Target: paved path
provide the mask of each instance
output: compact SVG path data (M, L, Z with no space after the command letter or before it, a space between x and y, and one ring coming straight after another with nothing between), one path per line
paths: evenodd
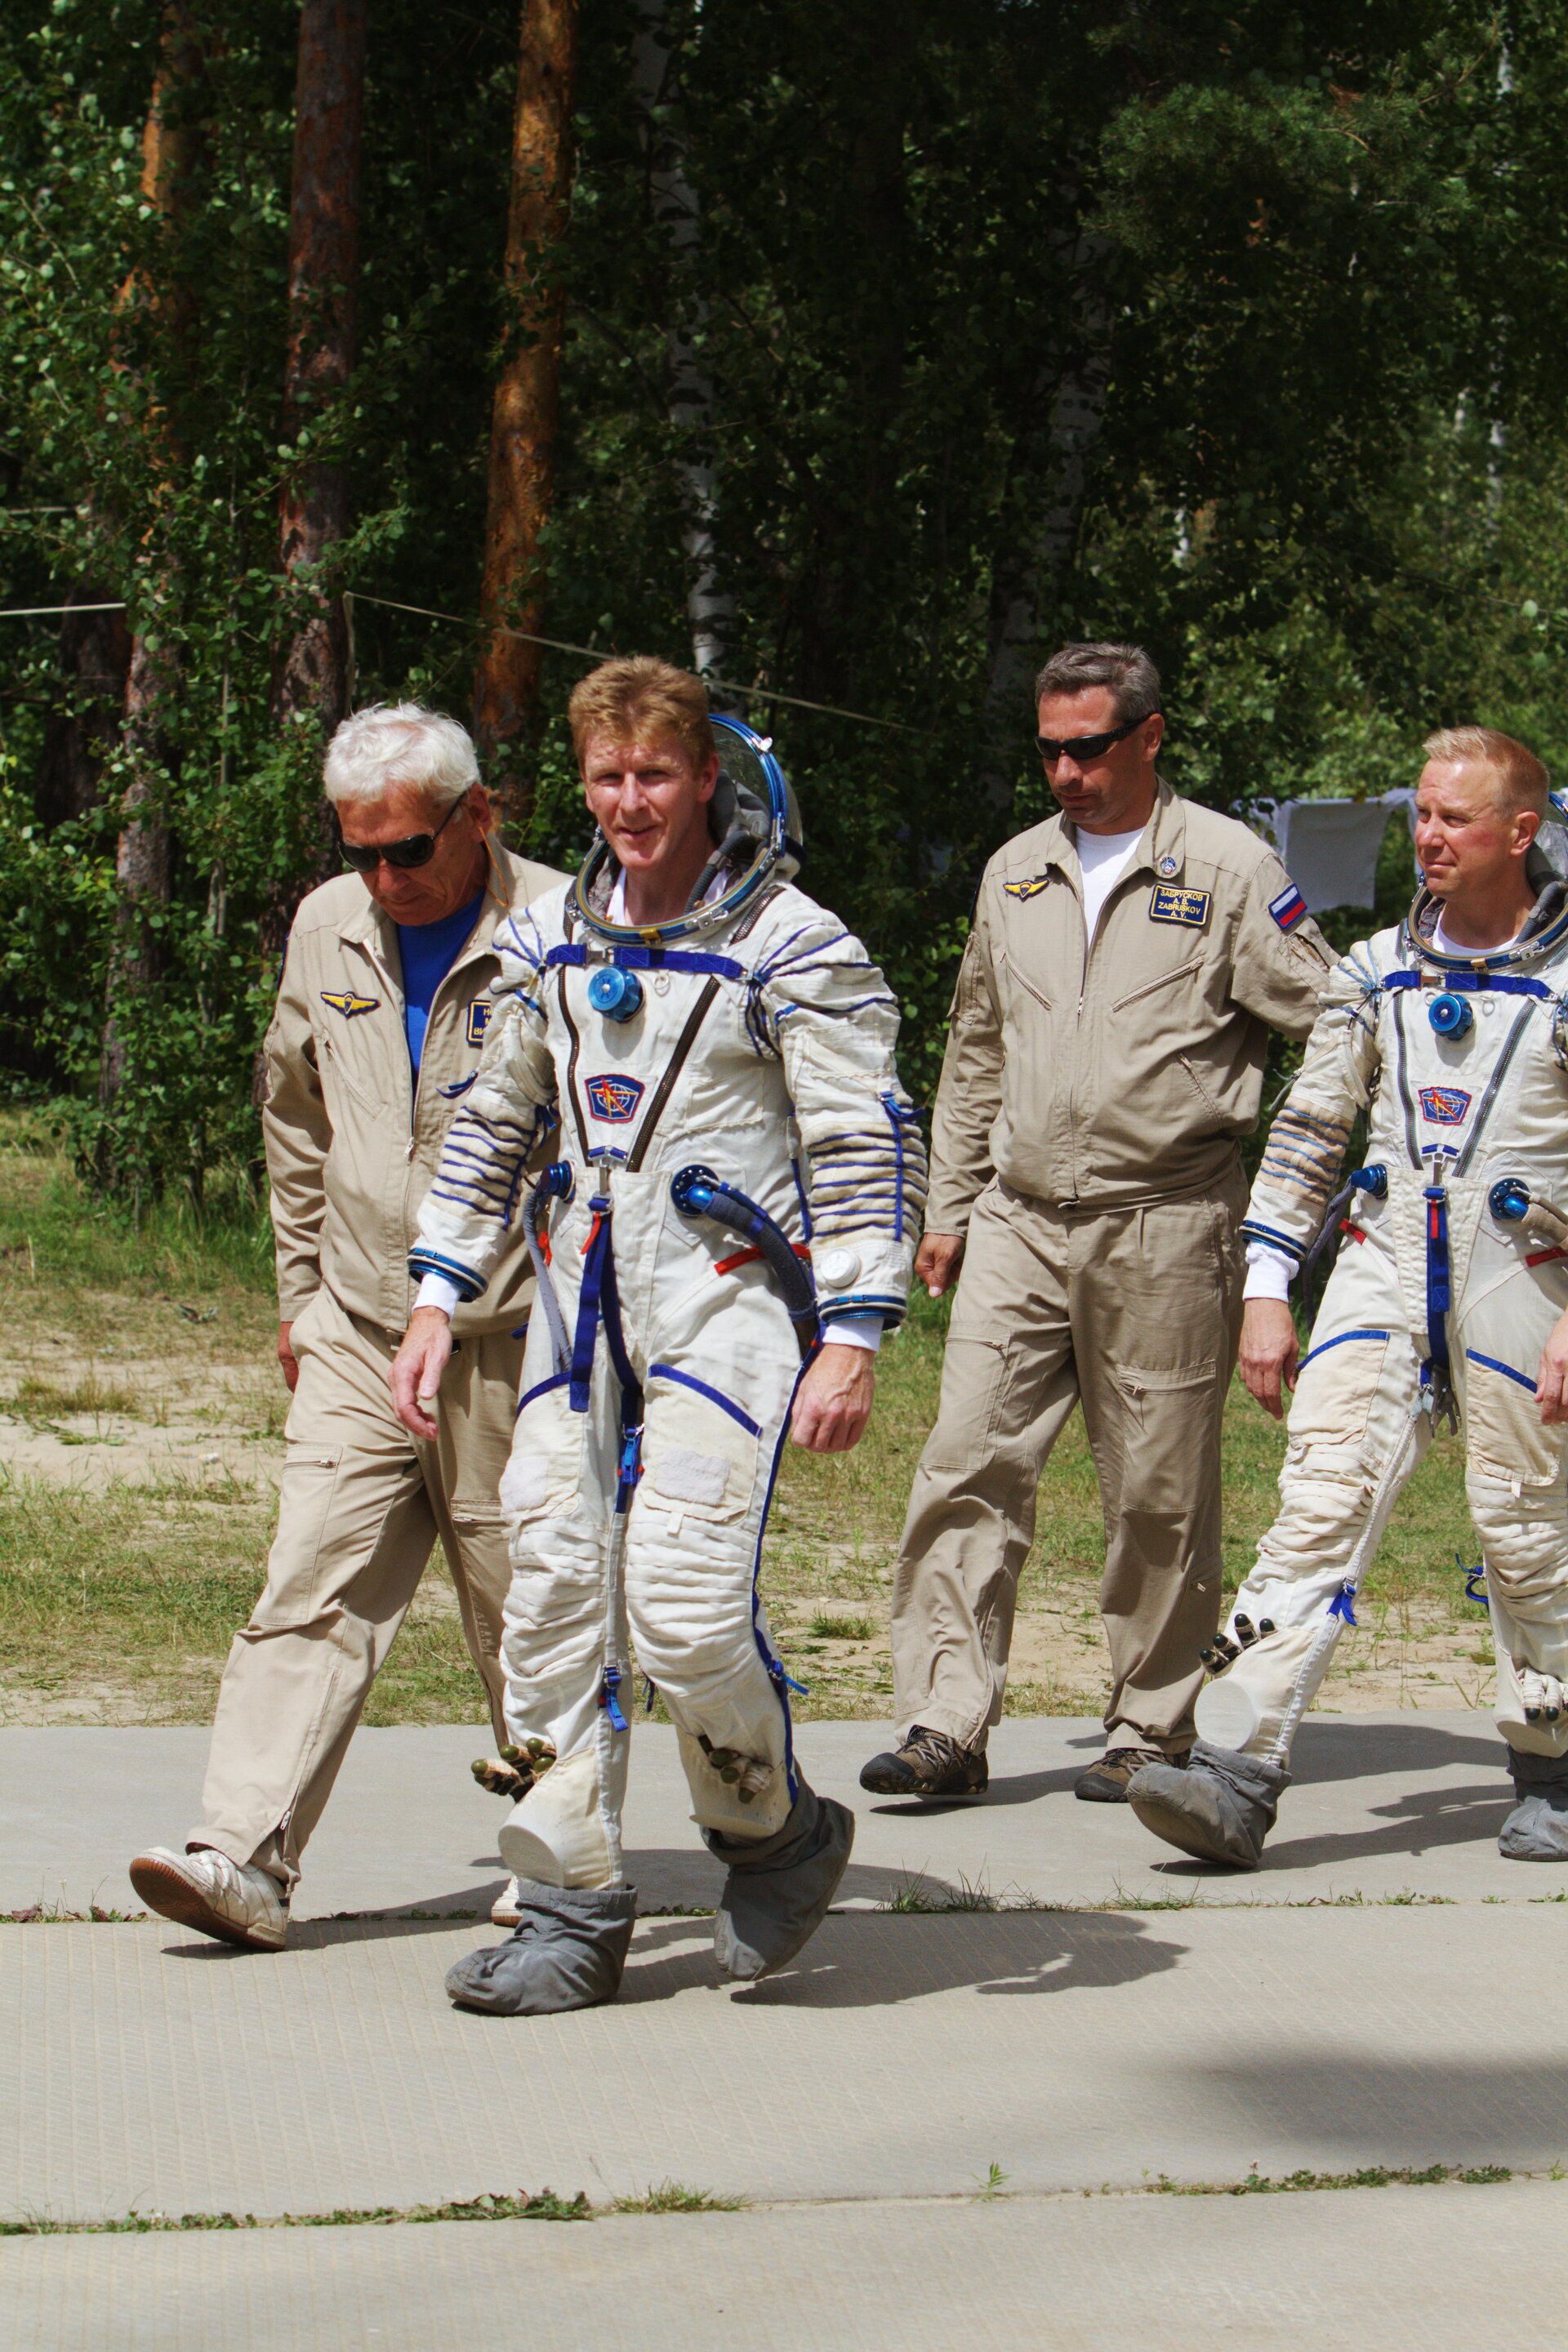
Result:
M1529 2184L1235 2199L1065 2199L898 2207L874 2203L688 2217L624 2218L559 2227L532 2222L25 2242L4 2253L14 2343L30 2352L79 2352L88 2346L146 2352L431 2352L431 2347L473 2344L503 2352L1102 2352L1121 2344L1158 2352L1475 2352L1503 2338L1553 2352L1563 2345L1563 2255L1568 2187Z
M668 1732L640 1732L630 1835L646 1901L622 1999L611 2008L551 2021L477 2020L448 2008L441 1979L456 1955L494 1936L483 1918L501 1811L465 1778L476 1731L362 1733L311 1857L305 1916L283 1956L240 1955L164 1924L34 1924L0 1929L0 2216L50 2220L411 2208L551 2186L601 2205L671 2179L754 2210L567 2224L402 2225L0 2241L0 2343L29 2352L81 2345L220 2352L460 2340L599 2347L605 2340L689 2352L1019 2342L1070 2352L1127 2338L1161 2352L1350 2347L1473 2352L1509 2311L1540 2347L1567 2347L1568 2105L1567 1873L1501 1864L1492 1841L1507 1799L1495 1735L1477 1717L1401 1717L1312 1724L1268 1869L1243 1879L1169 1863L1122 1809L1079 1806L1068 1790L1096 1736L1087 1724L1016 1721L1001 1727L991 1803L931 1814L864 1801L847 1901L792 1971L749 1990L716 1980L706 1920L668 1914L712 1900L717 1880L690 1828ZM178 1838L192 1818L205 1739L200 1731L0 1731L0 1908L49 1896L128 1906L123 1859L141 1841ZM1506 2183L1234 2198L1146 2194L1152 2185L1435 2166L1509 2168ZM802 1746L820 1784L849 1793L873 1726L807 1726ZM1059 1907L909 1916L881 1907L917 1879L931 1901L965 1881ZM994 2165L1005 2178L1000 2200L973 2201Z
M1518 1902L1544 1893L1546 1872L1500 1861L1493 1842L1512 1797L1490 1717L1462 1712L1311 1718L1297 1744L1297 1775L1259 1874L1237 1876L1186 1861L1149 1836L1124 1808L1084 1805L1071 1798L1071 1781L1102 1744L1097 1722L1010 1718L994 1735L992 1793L983 1805L932 1809L869 1800L856 1785L861 1762L887 1738L887 1727L856 1722L807 1724L799 1735L803 1759L816 1785L854 1805L858 1833L843 1899L850 1906L882 1906L918 1878L935 1897L968 1884L1000 1896L1071 1905L1188 1899L1247 1904L1405 1894ZM207 1735L204 1729L26 1728L0 1728L0 1912L46 1901L71 1909L131 1907L126 1862L147 1843L180 1843L196 1818ZM301 1918L355 1909L486 1909L501 1878L494 1840L506 1809L474 1787L467 1764L490 1743L479 1726L361 1731L310 1853L298 1903ZM645 1909L711 1906L720 1878L693 1830L671 1729L642 1724L636 1735L627 1826L633 1872Z

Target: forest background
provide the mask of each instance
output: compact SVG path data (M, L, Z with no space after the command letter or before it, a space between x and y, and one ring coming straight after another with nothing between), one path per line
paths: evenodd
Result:
M472 721L519 845L571 865L587 836L562 713L587 656L648 650L696 667L777 742L801 794L812 887L867 936L905 1003L907 1075L929 1099L952 971L985 856L1048 805L1032 746L1032 668L1063 637L1135 635L1165 672L1172 781L1212 806L1409 783L1429 727L1476 719L1522 735L1561 772L1568 744L1568 429L1560 353L1568 346L1568 10L1388 0L1226 5L1184 0L527 0L524 7L402 0L8 0L0 39L0 1061L16 1097L51 1106L101 1192L253 1208L258 1155L252 1072L293 904L336 863L317 787L322 737L351 705L410 694ZM1408 886L1409 851L1390 831L1385 915Z

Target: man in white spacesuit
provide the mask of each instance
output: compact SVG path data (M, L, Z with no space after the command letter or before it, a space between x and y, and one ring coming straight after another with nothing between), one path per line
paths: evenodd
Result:
M1446 1413L1465 1435L1468 1504L1481 1543L1497 1662L1497 1712L1517 1796L1498 1842L1506 1858L1568 1862L1568 848L1542 764L1521 745L1490 730L1462 727L1429 738L1415 803L1423 886L1405 923L1355 946L1337 967L1289 1097L1272 1129L1244 1226L1250 1258L1240 1367L1251 1393L1278 1417L1291 1385L1281 1508L1208 1663L1216 1674L1196 1702L1197 1740L1186 1772L1148 1766L1131 1783L1128 1799L1143 1824L1187 1853L1255 1867L1285 1787L1293 1733L1324 1676L1394 1503ZM1319 1235L1339 1229L1343 1242L1300 1364L1285 1286ZM1367 1118L1366 1162L1330 1201L1356 1115Z
M614 1997L636 1916L620 1848L631 1698L627 1642L675 1720L699 1828L727 1868L714 1948L729 1975L748 1980L785 1964L824 1916L849 1853L854 1817L805 1785L793 1750L787 1691L755 1584L766 1514L784 1436L823 1452L852 1447L870 1413L875 1344L903 1315L926 1175L923 1146L894 1066L898 1005L858 940L793 885L800 836L785 780L764 742L733 719L710 719L700 682L658 661L606 663L574 691L570 717L597 838L579 877L500 927L495 1005L478 1077L453 1126L411 1258L422 1292L393 1376L395 1405L412 1432L434 1427L452 1305L480 1293L515 1218L533 1234L550 1199L549 1269L530 1329L513 1450L500 1492L514 1562L503 1645L507 1719L528 1786L500 1836L521 1923L509 1943L468 1956L447 1979L458 2005L505 2013L547 2013ZM525 1202L521 1171L536 1136L558 1116L560 1160Z

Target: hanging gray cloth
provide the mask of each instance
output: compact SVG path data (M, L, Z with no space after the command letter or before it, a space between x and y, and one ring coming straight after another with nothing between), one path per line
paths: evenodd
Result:
M1386 825L1395 812L1404 811L1414 833L1414 791L1403 789L1363 800L1309 798L1280 803L1255 802L1251 814L1268 831L1310 913L1339 907L1371 908L1374 903L1376 869Z

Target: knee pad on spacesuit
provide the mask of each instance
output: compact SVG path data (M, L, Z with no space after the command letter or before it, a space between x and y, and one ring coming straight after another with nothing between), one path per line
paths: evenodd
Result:
M1267 1633L1241 1652L1233 1664L1199 1693L1194 1712L1198 1737L1212 1747L1282 1761L1281 1746L1288 1721L1291 1731L1322 1681L1343 1622L1338 1616L1328 1613Z
M517 1878L561 1887L589 1888L611 1886L620 1874L602 1815L599 1759L592 1745L557 1763L517 1804L500 1832L499 1845L503 1864Z

